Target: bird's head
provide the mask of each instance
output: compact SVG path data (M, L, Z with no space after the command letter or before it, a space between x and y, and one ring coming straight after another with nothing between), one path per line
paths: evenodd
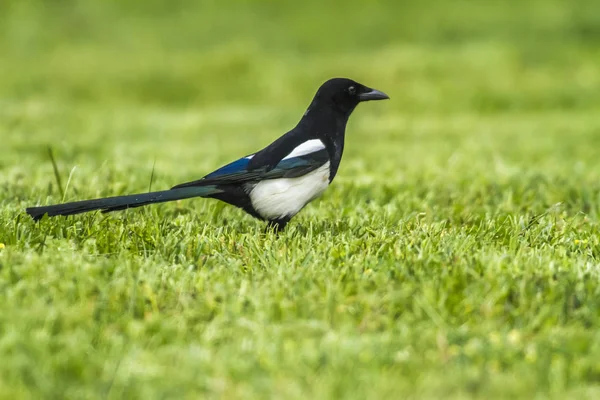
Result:
M389 96L382 92L371 88L347 78L334 78L324 82L318 90L314 100L320 104L327 104L349 116L356 106L361 102L373 100L380 100L389 99Z

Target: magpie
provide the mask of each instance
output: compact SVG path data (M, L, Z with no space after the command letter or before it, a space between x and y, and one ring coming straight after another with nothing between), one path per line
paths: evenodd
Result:
M169 190L73 202L62 204L27 208L26 212L36 221L45 216L70 215L98 210L104 213L169 201L198 197L217 199L242 209L252 216L267 222L269 228L281 232L290 220L308 203L321 195L337 175L344 148L345 130L349 117L358 104L365 101L389 99L388 95L347 78L332 78L321 85L303 116L295 127L261 150L232 162L197 180L175 186Z

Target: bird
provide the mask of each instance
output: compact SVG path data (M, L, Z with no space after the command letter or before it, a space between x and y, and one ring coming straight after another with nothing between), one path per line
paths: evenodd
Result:
M350 116L359 103L368 101L390 99L384 92L366 86L348 78L332 78L323 83L318 89L305 112L295 127L258 152L245 156L222 167L197 180L177 185L168 190L72 202L54 205L30 207L25 210L36 222L45 216L66 216L98 210L105 213L159 203L197 197L216 199L237 207L254 217L267 222L266 227L277 232L283 231L290 220L310 202L320 196L334 180L339 168L344 148L346 126Z

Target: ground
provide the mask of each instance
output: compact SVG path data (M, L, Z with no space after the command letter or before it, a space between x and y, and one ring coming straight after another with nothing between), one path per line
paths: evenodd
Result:
M600 50L600 9L598 1L327 1L309 0L301 4L270 1L79 1L4 0L0 10L0 398L255 398L317 399L452 398L600 398ZM332 76L347 76L390 94L391 101L361 104L348 124L346 149L337 178L325 195L295 218L281 236L263 232L264 225L238 210L209 199L188 200L108 215L92 214L33 222L23 211L28 206L161 189L202 176L229 161L261 148L296 124L319 84Z

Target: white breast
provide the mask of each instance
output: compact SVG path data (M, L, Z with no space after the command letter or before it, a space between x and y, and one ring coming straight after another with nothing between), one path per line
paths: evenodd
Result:
M284 217L291 217L298 213L305 205L322 194L329 185L330 163L326 162L323 166L303 176L295 178L286 178L267 180L260 182L250 191L249 196L255 210L265 219L276 219Z

